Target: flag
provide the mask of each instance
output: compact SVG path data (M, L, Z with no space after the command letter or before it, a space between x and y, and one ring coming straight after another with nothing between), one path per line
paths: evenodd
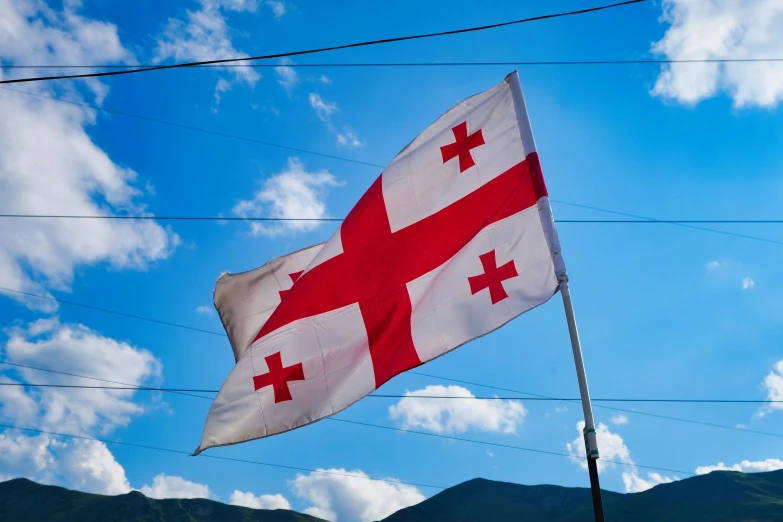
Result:
M291 430L339 412L370 393L397 374L420 365L492 331L552 297L566 276L541 169L517 75L513 72L499 84L454 106L404 148L367 190L328 242L279 258L258 269L243 274L222 276L216 285L215 302L238 361L211 406L197 454L207 448L243 442Z

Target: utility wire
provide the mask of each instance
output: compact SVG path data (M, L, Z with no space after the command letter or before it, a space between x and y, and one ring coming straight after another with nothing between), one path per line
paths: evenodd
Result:
M524 447L519 446L478 440L413 430L380 425L331 417L328 420L367 427L378 428L407 433L450 440L503 448L564 457L574 459L586 460L586 457L576 456L571 454ZM601 459L602 462L635 467L659 471L670 472L691 475L695 475L695 473L685 471L666 468L656 467L606 459Z
M568 202L554 199L550 199L552 202L574 207L593 210L643 220L652 223L660 223L669 224L702 231L754 240L769 243L783 245L783 241L774 240L760 237L697 226L690 224L686 221L666 221L639 215L610 210L592 206ZM707 221L698 221L701 222L709 222Z
M775 433L717 424L694 420L655 414L620 408L612 407L596 404L595 407L610 410L655 418L698 425L735 431L739 431L783 438L782 434ZM480 383L460 380L413 371L408 371L407 373L464 384L520 394L533 396L535 398L550 399L549 396L507 389ZM0 361L0 364L23 367L52 373L56 373L106 382L102 379L87 376L68 373L55 370L45 369L11 363L6 361ZM565 399L561 399L562 401L580 404L580 400L575 399L571 400ZM190 396L208 400L214 400L210 397L206 397L195 395ZM516 397L515 399L531 400L530 398L524 397Z
M290 151L318 156L347 162L380 168L384 168L384 166L329 154L265 141L238 135L160 119L136 114L114 109L110 109L96 105L69 100L39 93L31 92L4 87L0 87L0 89L16 93L23 94L62 103L88 108L110 114L114 114L146 121L218 136Z
M447 31L382 39L297 51L230 59L221 59L166 65L162 65L93 73L25 78L2 80L0 84L6 84L78 78L87 78L112 76L205 65L214 65L279 58L313 54L336 50L355 48L397 42L468 33L492 29L536 21L585 14L642 2L646 0L627 0L627 1L568 12L556 13L499 23Z
M264 217L231 217L209 216L166 216L144 215L55 215L33 214L0 214L0 218L41 219L95 219L118 220L144 220L167 221L217 221L252 222L256 221L289 222L342 222L345 218L286 218ZM716 220L701 219L697 220L661 220L649 218L645 219L619 219L615 220L607 219L556 219L555 223L578 224L686 224L692 223L711 224L783 224L783 220L756 220L752 219ZM715 232L722 232L706 229L700 229ZM744 235L740 237L753 237Z
M208 458L227 461L244 463L290 470L314 473L349 477L422 487L438 489L446 489L446 487L419 483L401 481L395 479L379 478L322 470L279 464L227 457L214 455L200 454L197 458ZM0 424L1 428L37 433L83 440L88 440L111 444L178 454L188 456L192 456L191 452L187 451L106 439L51 431L33 428L10 425L4 424Z
M62 371L54 370L17 363L13 363L9 361L0 360L0 364L13 367L29 369L37 371L74 377L98 381L123 386L126 388L114 387L106 387L107 389L111 388L116 389L134 389L138 387L129 383L109 380L93 377L89 377L77 374ZM206 397L190 393L186 390L162 389L148 388L149 390L162 391L199 398L212 400L212 397ZM0 385L21 384L19 383L0 383Z
M193 393L220 393L217 389L168 388L129 385L121 386L91 385L80 385L41 383L0 382L0 386L21 387L110 390L124 390L178 393L188 392ZM578 402L580 398L538 397L528 397L512 396L508 397L490 396L453 396L431 395L389 394L372 394L365 396L371 398L396 399L422 399L475 400L489 401L504 400L551 401ZM650 398L643 399L633 398L592 398L591 402L625 402L658 403L735 404L768 404L783 403L783 400L724 399L672 399ZM210 397L199 397L207 399L213 399ZM0 364L5 364L1 360Z
M722 429L763 435L783 438L783 434L750 429L736 426L731 426L712 423L650 413L640 411L595 404L594 407L602 409L667 420ZM490 389L533 396L533 397L546 398L550 396L532 393L480 383L424 373L416 371L410 370L405 373L436 379L437 379ZM570 400L564 402L570 402L576 404L581 405L581 400Z
M646 65L725 63L772 63L783 62L783 58L716 58L712 59L634 59L578 60L496 61L427 62L373 62L351 63L244 63L222 64L196 64L188 66L194 68L274 68L283 66L294 68L317 68L324 67L328 68L385 67L472 67L495 66L565 66L596 65ZM0 69L116 69L149 68L156 67L155 63L132 66L123 64L67 65L26 65L8 64L0 65Z
M57 298L51 296L47 296L20 291L4 287L0 287L0 292L4 292L47 300L59 303L121 316L168 326L219 336L226 337L226 333L212 331L160 320L108 309L76 302L68 301Z
M14 92L39 97L58 102L66 103L129 117L209 134L312 155L384 169L383 165L376 164L314 151L259 140L241 136L168 121L105 108L99 106L81 103L36 93L7 88L0 88ZM670 224L684 226L693 229L765 242L781 244L781 242L764 238L688 225L699 223L726 224L775 224L783 222L783 220L662 220L629 214L557 200L551 200L557 203L638 218L633 220L557 220L558 223L629 223ZM264 218L222 217L158 216L53 216L18 214L5 214L0 217L15 218L48 218L97 219L133 219L166 220L220 221L340 221L340 218Z

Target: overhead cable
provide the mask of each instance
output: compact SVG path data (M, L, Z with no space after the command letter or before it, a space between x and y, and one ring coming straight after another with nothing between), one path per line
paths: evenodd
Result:
M313 54L336 50L356 48L391 43L475 32L531 22L590 13L643 2L646 0L628 0L622 2L573 11L550 14L487 25L437 32L373 40L340 45L248 57L242 57L226 59L218 59L176 64L154 66L92 73L10 79L0 81L0 84L5 84L83 78L91 78L123 75L205 65L215 65L280 58Z

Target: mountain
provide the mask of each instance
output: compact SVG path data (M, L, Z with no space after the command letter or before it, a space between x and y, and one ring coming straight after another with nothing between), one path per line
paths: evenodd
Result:
M107 496L83 493L58 487L41 485L25 479L14 479L0 484L0 521L5 522L199 522L324 522L320 519L286 510L258 510L228 505L205 499L170 499L158 500L149 498L138 492L115 496Z
M58 487L39 485L24 478L0 483L0 521L9 522L320 522L317 518L285 510L255 510L202 499L151 500L137 491L115 497L82 493ZM625 494L603 491L603 497L607 522L783 522L783 470L750 474L720 471L658 486L641 493ZM400 510L381 522L589 522L593 519L590 492L588 488L569 488L549 485L529 486L479 479L475 479L445 490L414 506Z
M641 493L624 494L602 491L606 520L610 522L779 522L783 522L783 470L773 472L748 474L737 472L718 471L667 484L662 484ZM589 521L593 519L590 489L553 486L529 486L475 479L445 490L417 505L403 509L386 518L382 522L429 522L434 520L448 522L500 521L533 522L566 522Z

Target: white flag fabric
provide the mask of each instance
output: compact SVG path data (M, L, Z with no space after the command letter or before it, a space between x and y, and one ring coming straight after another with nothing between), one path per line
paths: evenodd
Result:
M518 77L514 72L498 85L453 107L409 144L379 176L327 242L275 260L258 269L242 274L221 276L214 298L238 361L210 409L197 454L207 448L247 441L294 429L339 412L381 386L393 376L424 363L501 326L517 316L547 301L567 278Z

